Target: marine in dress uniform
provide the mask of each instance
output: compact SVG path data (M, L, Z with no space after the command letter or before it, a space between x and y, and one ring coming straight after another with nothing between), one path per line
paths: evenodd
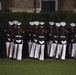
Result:
M33 48L32 50L33 40L33 25L36 24L32 21L33 22L29 22L30 28L29 26L28 33L28 49L29 57L32 58L33 58L34 52Z
M69 53L72 55L70 56L74 58L75 49L74 45L75 47L75 23L70 23L70 27L69 36ZM70 47L71 47L71 48L70 49Z
M60 41L58 46L56 58L60 58L59 57L63 60L65 60L66 56L66 49L68 36L67 35L67 31L65 27L66 23L67 22L60 22L61 26L61 31L60 29L59 37ZM60 43L61 43L61 44L60 45Z
M8 58L9 56L10 50L11 46L10 48L11 44L12 38L12 28L13 22L9 21L8 24L9 22L9 26L4 30L6 34L6 52Z
M36 58L36 54L38 54L36 53L38 51L36 50L36 45L38 40L38 36L37 33L39 32L37 31L39 23L38 21L34 21L33 29L32 29L32 46L31 46L31 58ZM35 51L36 51L36 52Z
M33 38L34 42L33 46L34 52L34 58L37 59L38 59L39 55L39 51L38 47L39 49L38 40L38 29L39 21L35 21L35 25L33 31Z
M11 37L10 48L9 54L9 58L12 58L14 45L14 23L12 21L13 25L11 27L11 34L10 32Z
M55 26L53 28L53 42L51 46L50 55L50 57L55 57L56 53L57 46L58 42L59 32L60 23L56 22L58 23L55 23Z
M17 45L15 42L15 33L17 29L17 27L18 21L16 20L13 21L14 26L14 30L13 28L14 34L13 33L14 43L14 47L12 52L13 52L12 58L15 59L16 59L16 57Z
M49 57L50 52L52 52L52 50L53 50L51 46L53 43L53 30L54 22L50 21L49 24L47 31L48 40L47 45L47 53ZM51 56L50 55L50 57L51 57Z
M14 45L14 39L15 35L14 37L15 31L16 26L18 22L19 21L14 20L13 23L12 29L11 32L12 30L11 35L11 43L10 47L9 58L13 58Z
M39 60L44 60L44 57L45 45L46 36L47 32L45 28L44 27L44 22L40 22L38 29L38 41L39 45L38 43L39 49L38 47L39 53Z
M15 34L14 41L15 46L14 49L14 53L16 56L17 61L18 60L22 60L22 54L23 42L24 35L25 31L21 28L21 22L19 22L18 21L17 26L14 36ZM13 57L14 57L14 56L13 55Z

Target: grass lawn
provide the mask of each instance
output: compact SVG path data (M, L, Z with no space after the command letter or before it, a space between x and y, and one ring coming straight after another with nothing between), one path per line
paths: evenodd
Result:
M0 62L0 75L76 75L76 60L72 59L69 59L64 61L52 59L47 59L43 61L36 60L30 59L24 59L20 61L8 59L3 59L5 58L2 59L1 57Z

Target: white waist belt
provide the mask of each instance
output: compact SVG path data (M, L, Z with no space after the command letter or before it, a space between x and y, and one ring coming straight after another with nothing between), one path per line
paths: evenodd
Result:
M14 37L21 37L23 36L17 35Z
M20 43L22 40L16 40L16 42Z
M39 38L44 38L44 36L39 36Z
M65 38L67 36L60 36L61 38Z
M55 36L53 37L57 37L59 36Z

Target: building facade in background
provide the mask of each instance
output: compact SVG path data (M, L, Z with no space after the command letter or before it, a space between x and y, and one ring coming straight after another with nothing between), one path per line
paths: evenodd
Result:
M36 12L38 13L42 11L42 12L46 12L57 11L75 11L76 5L76 0L0 0L0 10L9 10L13 12L34 12L36 7Z

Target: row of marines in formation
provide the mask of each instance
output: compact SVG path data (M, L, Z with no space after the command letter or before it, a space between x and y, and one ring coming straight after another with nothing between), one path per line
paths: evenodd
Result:
M43 60L45 59L45 45L47 45L47 53L46 53L48 56L49 57L59 59L64 60L66 59L67 43L69 43L69 47L68 50L70 57L75 58L76 58L76 28L75 23L70 23L69 30L66 28L66 22L59 22L61 23L57 22L55 23L51 21L49 22L47 27L45 26L45 22L33 21L29 22L29 27L25 30L21 28L21 22L17 21L13 21L12 23L10 20L8 27L4 30L6 35L6 49L7 57L19 60L22 60L22 53L23 43L24 41L22 40L27 38L24 38L25 34L29 35L27 36L28 40L28 54L30 55L27 55L31 58L37 59L39 60Z

